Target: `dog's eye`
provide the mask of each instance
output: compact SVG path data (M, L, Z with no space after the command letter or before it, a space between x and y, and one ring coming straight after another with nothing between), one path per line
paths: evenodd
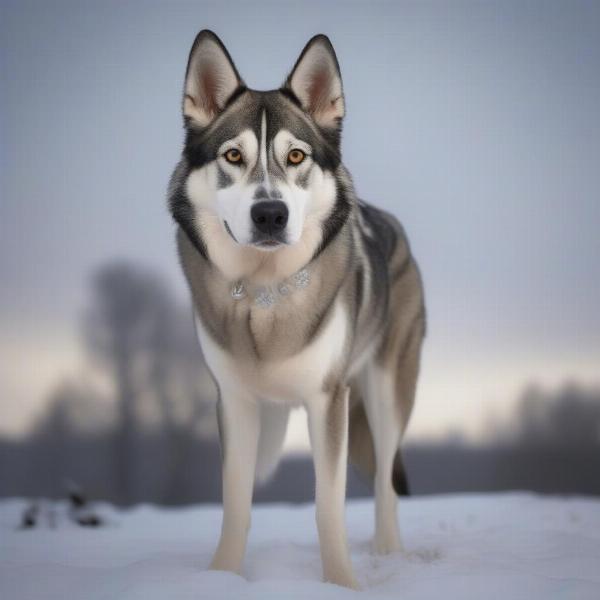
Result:
M297 165L301 163L305 158L306 154L302 150L298 149L294 149L289 152L288 157L288 164Z
M233 148L229 150L224 154L226 160L230 163L235 164L239 164L242 160L242 156L240 151L234 148Z

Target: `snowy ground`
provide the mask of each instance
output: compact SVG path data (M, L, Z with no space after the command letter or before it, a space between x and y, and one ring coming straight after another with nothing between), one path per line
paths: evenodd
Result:
M226 597L240 599L322 598L333 599L356 597L356 593L320 581L321 568L312 506L262 505L254 508L244 578L228 573L206 571L219 532L221 512L217 506L167 510L144 506L122 512L100 504L97 511L110 522L102 529L86 529L71 524L60 514L54 530L45 525L29 530L16 530L25 504L21 500L0 501L0 597L4 600L81 600L176 600ZM349 502L347 512L352 559L359 580L367 597L414 599L563 599L600 599L600 500L552 498L521 494L455 495L411 498L400 502L400 521L407 553L384 557L372 556L369 545L373 517L371 501Z

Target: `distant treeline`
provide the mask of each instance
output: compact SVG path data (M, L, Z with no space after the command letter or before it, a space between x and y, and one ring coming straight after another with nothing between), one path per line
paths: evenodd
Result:
M216 437L215 390L195 339L190 309L177 306L159 277L128 264L112 264L99 269L92 278L91 301L85 313L82 328L87 364L83 377L66 379L49 397L46 409L27 438L12 441L0 439L0 496L63 497L69 481L77 483L92 499L102 499L125 505L140 502L179 504L220 500L220 453ZM531 385L523 392L512 420L492 426L485 446L472 446L456 441L405 447L404 454L412 493L522 489L544 492L600 495L600 392L570 383L551 393ZM287 458L273 480L256 492L256 501L308 501L314 498L314 482L310 456ZM370 486L351 471L348 484L349 496L370 495Z
M0 442L0 496L48 497L63 498L69 481L77 482L92 499L103 499L122 504L149 502L169 505L221 501L220 451L217 443L204 441L196 436L184 440L180 447L184 450L174 464L170 456L170 445L166 437L146 436L137 440L133 471L127 499L123 498L112 457L117 444L114 436L65 437L58 453L56 446L47 440L30 440L22 443ZM600 456L598 445L535 444L486 446L482 447L440 443L435 445L412 445L404 448L404 455L412 494L422 494L467 491L529 490L547 493L600 495ZM256 501L311 501L314 497L314 478L310 456L293 456L285 459L272 480L254 493ZM348 497L370 496L371 487L350 469L348 484Z

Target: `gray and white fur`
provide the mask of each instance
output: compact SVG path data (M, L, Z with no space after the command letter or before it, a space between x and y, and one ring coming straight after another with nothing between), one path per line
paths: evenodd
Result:
M391 215L357 199L349 173L341 162L341 125L345 110L341 75L334 50L327 36L317 35L309 41L281 88L264 92L247 89L223 44L212 31L200 31L190 52L184 88L185 147L169 185L169 207L176 222L178 251L193 300L197 333L209 368L219 389L219 424L223 464L223 520L220 540L210 567L240 573L245 552L254 482L269 476L277 464L291 407L302 405L307 411L316 482L316 513L324 580L357 589L347 546L344 513L347 459L375 481L375 551L382 554L401 550L395 498L407 485L398 448L412 409L426 322L421 278L401 224ZM230 290L239 281L248 287L276 286L306 268L311 283L265 307L251 296L235 299Z

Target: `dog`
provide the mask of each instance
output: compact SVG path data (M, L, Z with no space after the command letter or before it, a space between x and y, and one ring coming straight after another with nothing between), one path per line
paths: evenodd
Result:
M219 391L218 416L223 472L223 516L221 536L210 568L240 573L247 540L254 482L266 480L277 465L291 407L306 408L314 462L316 516L324 580L351 588L358 588L349 556L344 519L347 459L374 482L375 504L374 550L381 554L401 550L395 495L407 490L399 445L413 407L426 321L422 279L401 224L393 216L356 198L351 177L341 161L341 129L345 106L339 63L329 38L317 34L306 45L281 88L259 92L246 87L222 41L208 29L196 36L187 64L182 105L185 128L184 150L169 183L168 203L177 228L177 250L193 301L196 330L206 361Z

